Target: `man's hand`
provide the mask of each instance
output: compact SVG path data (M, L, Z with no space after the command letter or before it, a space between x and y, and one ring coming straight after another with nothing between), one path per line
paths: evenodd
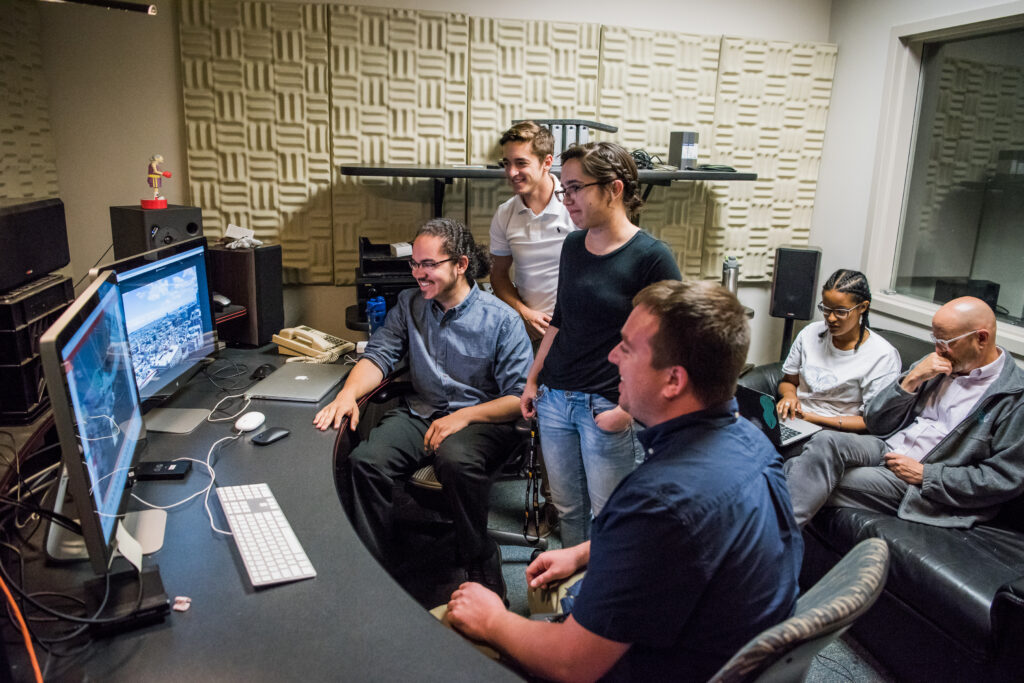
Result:
M937 353L933 352L920 361L907 375L901 383L901 387L909 393L915 393L922 383L939 375L952 373L953 369L950 361Z
M493 630L492 623L507 611L500 597L492 591L477 583L463 583L453 593L447 606L447 619L452 626L469 638L478 641L486 641Z
M535 341L541 339L547 331L551 318L551 316L523 305L519 309L520 315L524 321L527 333L531 340Z
M790 396L785 396L780 399L776 406L779 417L784 420L796 417L803 417L802 411L802 407L798 398L794 395Z
M547 587L549 583L565 579L573 575L585 565L585 557L581 557L578 546L554 550L545 552L538 556L526 569L526 577L529 588Z
M911 485L921 485L923 482L923 465L919 462L905 455L893 452L885 453L884 460L885 466L895 475L900 479Z
M331 427L337 429L346 415L350 416L349 428L354 431L359 423L359 410L356 401L343 393L339 393L335 399L316 414L313 422L314 426L321 430L325 430Z
M601 429L607 432L620 432L625 430L630 426L632 419L630 415L620 407L616 406L615 408L597 414L594 418L596 425Z
M428 452L432 452L436 450L447 437L465 428L470 422L464 415L462 410L458 410L453 413L440 418L431 423L424 437L424 449Z

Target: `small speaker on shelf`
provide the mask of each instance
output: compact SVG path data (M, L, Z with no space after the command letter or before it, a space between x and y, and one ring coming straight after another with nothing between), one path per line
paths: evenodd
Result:
M247 313L244 317L228 320L217 326L218 339L227 342L255 346L270 343L273 334L283 328L284 316L282 276L282 249L280 245L269 245L248 249L228 249L213 245L209 249L211 271L210 280L214 292L224 295L234 304L245 306Z
M771 293L770 316L795 320L810 320L814 314L817 290L817 281L821 255L820 249L811 247L802 248L780 247L776 251Z
M144 209L138 206L110 206L111 225L115 259L120 259L194 237L202 235L202 213L200 208L187 206L171 205L163 209Z
M53 198L0 208L0 292L4 292L41 278L51 272L68 264L70 260L64 206L61 200Z

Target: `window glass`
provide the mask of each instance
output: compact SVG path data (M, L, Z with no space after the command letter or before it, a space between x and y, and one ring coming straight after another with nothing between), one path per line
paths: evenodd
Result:
M968 294L987 300L1002 320L1021 326L1024 315L1024 48L1024 29L925 44L922 57L922 84L914 146L897 257L896 292L937 303Z

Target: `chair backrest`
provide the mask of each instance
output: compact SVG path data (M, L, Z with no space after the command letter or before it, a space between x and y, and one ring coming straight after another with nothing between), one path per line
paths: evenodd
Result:
M864 540L852 549L819 581L798 599L794 615L781 623L762 632L737 652L710 680L716 683L737 683L743 681L802 681L817 652L837 637L873 604L884 588L889 564L889 550L884 540L874 538Z

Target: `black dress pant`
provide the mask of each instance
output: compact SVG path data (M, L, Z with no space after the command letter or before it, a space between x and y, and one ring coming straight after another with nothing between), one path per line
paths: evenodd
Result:
M508 458L519 439L513 423L473 423L445 439L434 454L426 454L422 443L432 420L416 417L403 407L388 412L380 423L350 455L351 499L350 517L356 531L371 553L388 568L392 568L395 555L393 545L393 491L396 481L407 478L420 467L432 463L453 519L460 563L464 565L485 559L494 546L487 539L487 520L490 490L494 477Z

